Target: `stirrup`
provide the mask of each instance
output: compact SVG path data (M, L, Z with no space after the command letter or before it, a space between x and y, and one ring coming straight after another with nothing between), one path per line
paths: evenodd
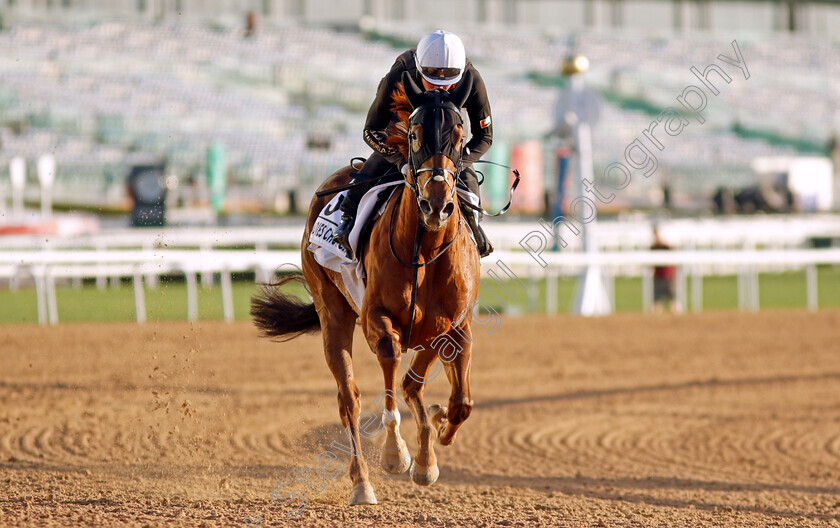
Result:
M355 261L355 256L349 241L349 236L355 222L354 217L346 214L342 214L341 223L336 229L333 234L332 240L342 247L346 252L348 256L351 260Z

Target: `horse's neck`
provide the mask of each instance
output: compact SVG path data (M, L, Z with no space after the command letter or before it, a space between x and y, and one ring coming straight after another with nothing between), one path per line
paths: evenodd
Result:
M414 244L419 222L419 211L415 195L408 186L404 186L400 202L396 205L400 208L396 225L394 227L394 246L398 254L402 257L408 256L407 262L413 258ZM443 229L435 232L424 230L422 237L421 253L424 261L438 254L442 247L458 234L458 222L456 218L452 218Z

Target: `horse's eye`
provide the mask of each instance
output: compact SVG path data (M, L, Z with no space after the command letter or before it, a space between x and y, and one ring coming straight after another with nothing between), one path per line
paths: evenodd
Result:
M422 128L418 125L413 125L409 131L409 145L412 151L416 153L420 149L422 141Z

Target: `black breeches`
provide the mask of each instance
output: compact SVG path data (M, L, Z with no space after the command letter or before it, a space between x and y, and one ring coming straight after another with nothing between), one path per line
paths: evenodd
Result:
M366 192L374 186L378 184L396 180L403 177L398 171L400 169L394 165L381 155L377 153L373 153L367 160L362 167L359 172L368 177L378 177L393 169L394 176L374 181L354 180L354 182L364 181L360 185L350 188L340 206L340 209L344 212L355 216L359 203Z
M367 181L357 186L350 188L340 206L341 211L355 216L359 203L366 192L376 185L404 178L397 167L381 155L374 152L367 160L359 172L367 177L378 177L393 169L394 176L374 181ZM479 197L479 186L475 172L472 168L472 163L464 166L459 176L458 186L464 187Z
M459 176L458 186L464 187L480 198L479 183L475 172L472 167L472 164L466 164L463 168Z

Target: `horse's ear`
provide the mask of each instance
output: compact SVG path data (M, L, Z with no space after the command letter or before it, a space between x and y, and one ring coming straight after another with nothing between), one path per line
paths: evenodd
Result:
M423 92L414 81L408 71L404 71L402 75L402 83L407 97L413 108L416 108L420 102L420 96Z
M450 93L450 101L459 108L463 107L472 90L473 82L473 77L470 70L466 70L455 88Z

